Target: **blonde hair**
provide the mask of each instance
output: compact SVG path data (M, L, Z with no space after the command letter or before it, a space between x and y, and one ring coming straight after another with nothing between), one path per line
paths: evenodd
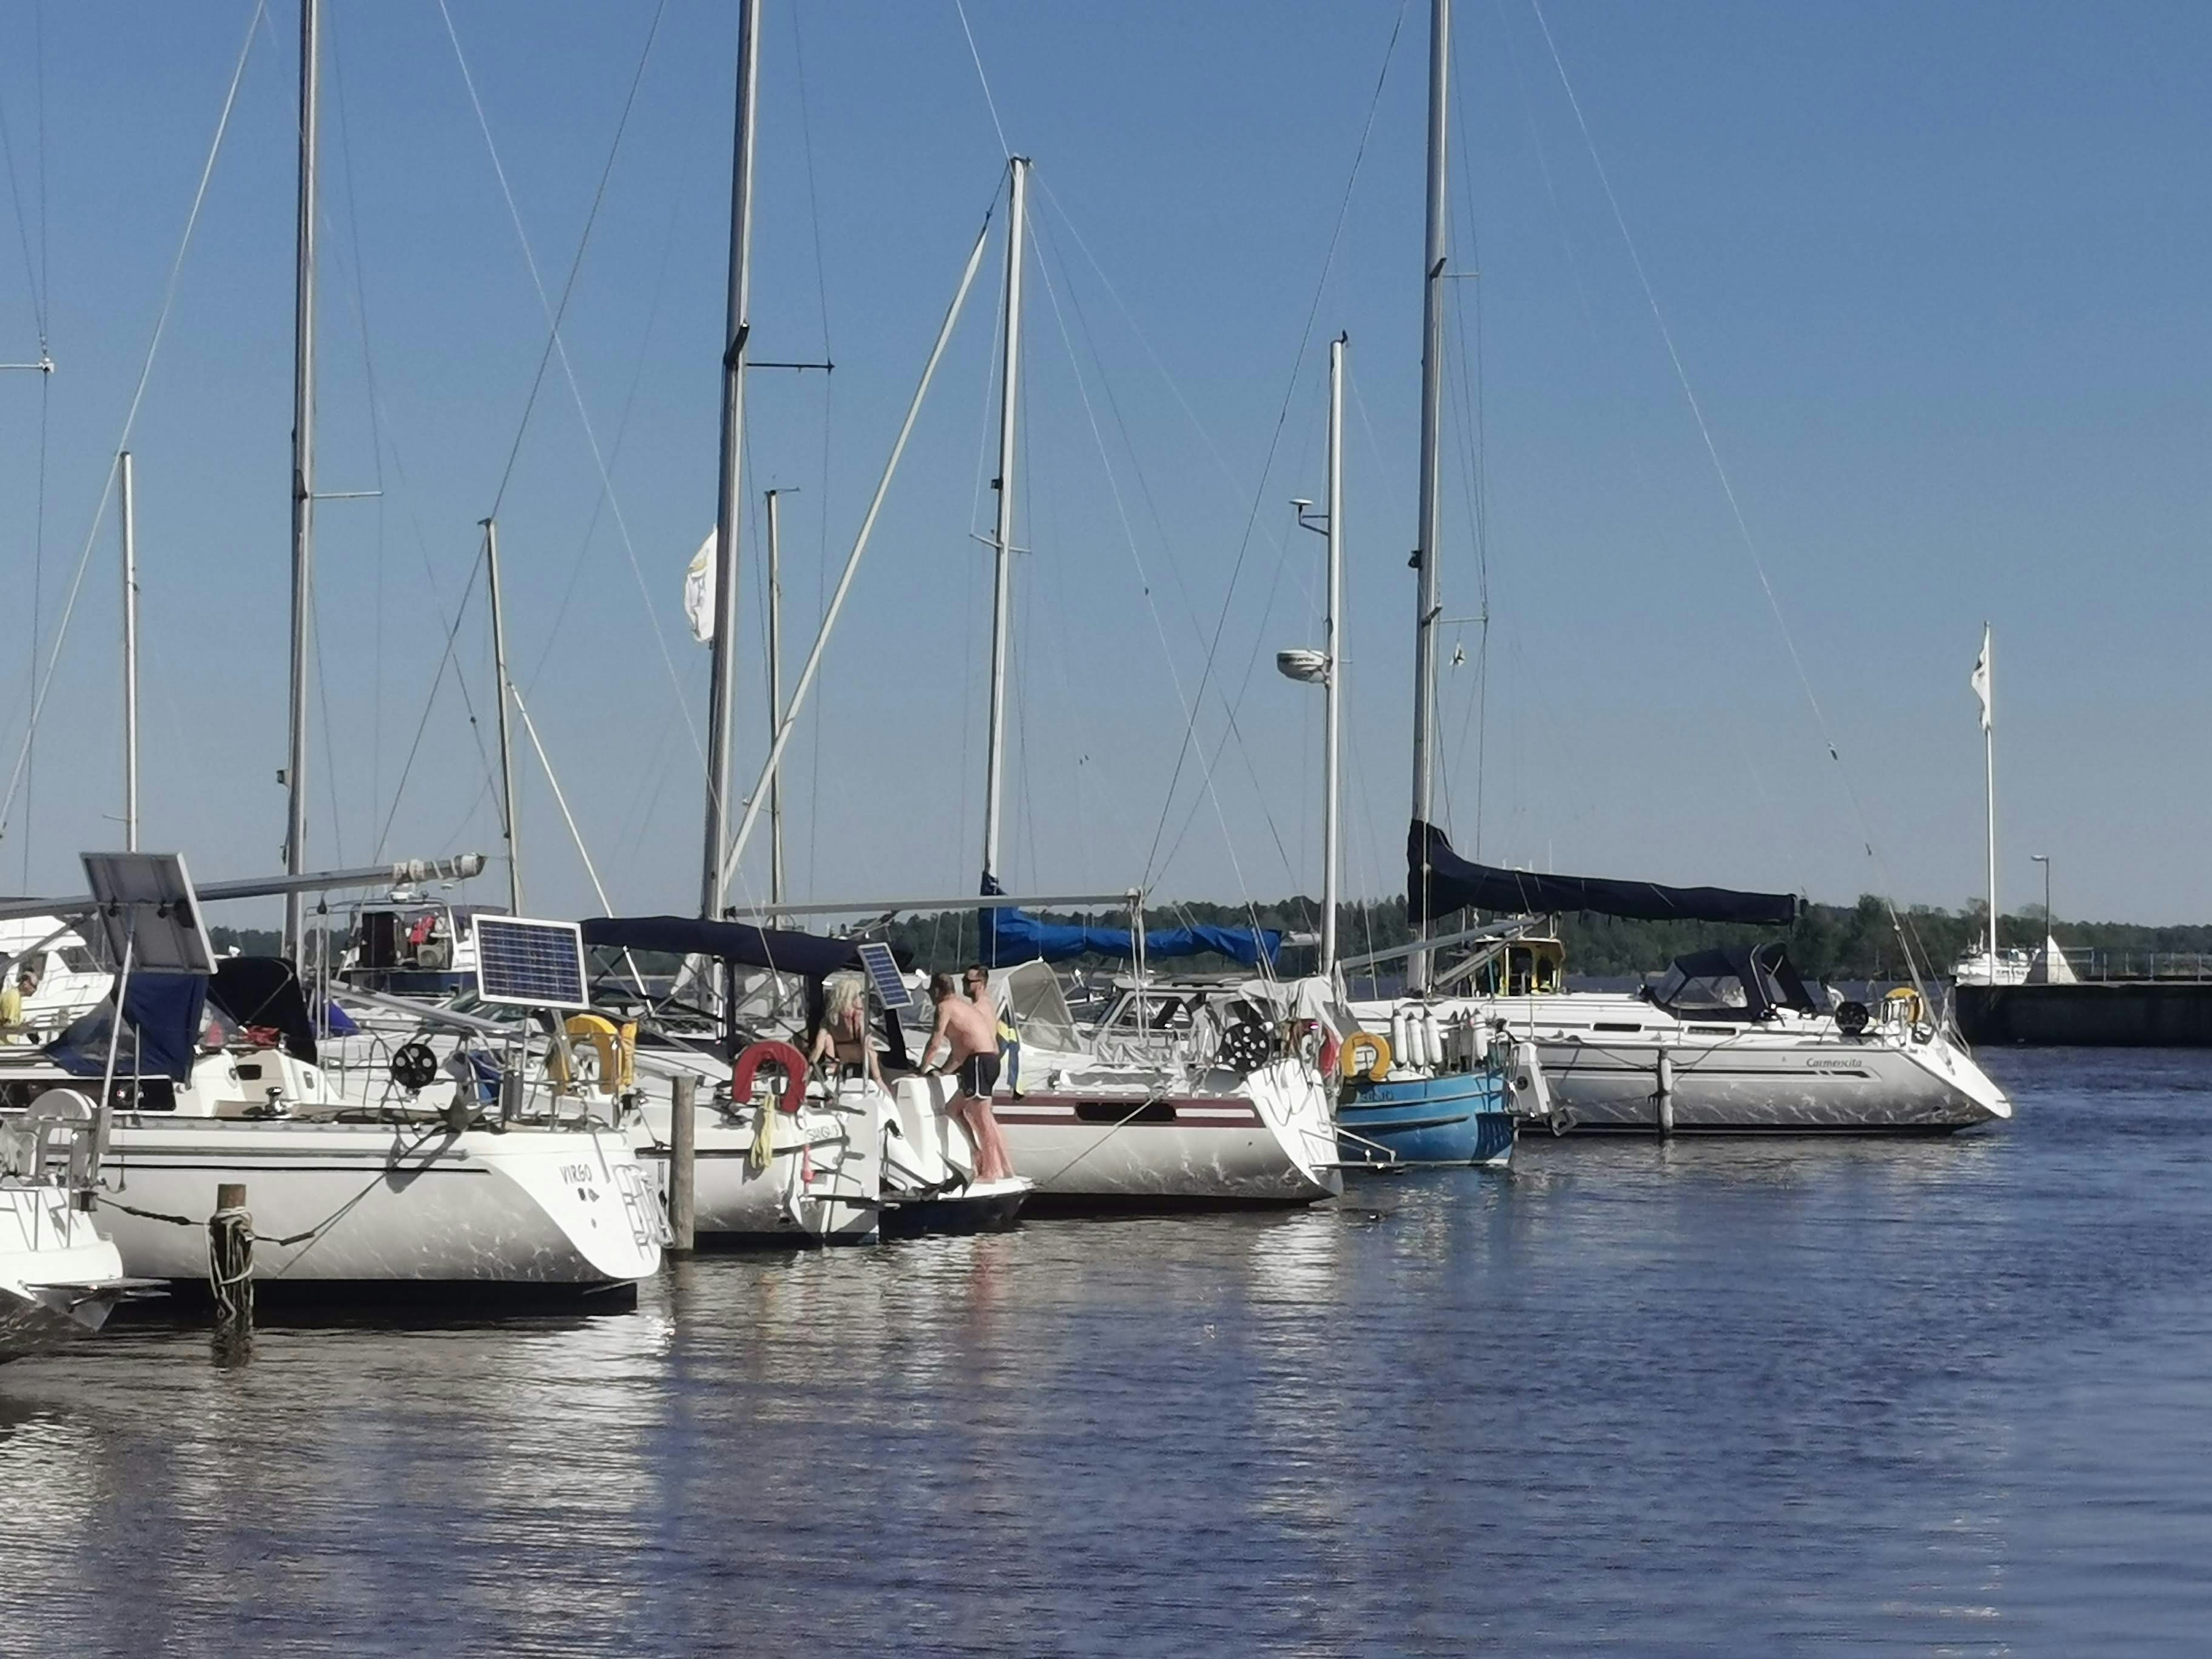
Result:
M824 1024L833 1027L841 1026L851 1016L860 1013L863 1022L864 981L857 973L842 972L830 976L825 981Z

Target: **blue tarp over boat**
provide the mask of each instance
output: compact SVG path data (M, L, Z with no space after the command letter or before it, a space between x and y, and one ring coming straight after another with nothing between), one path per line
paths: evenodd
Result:
M1131 929L1043 921L1018 908L987 908L979 912L979 943L981 959L988 966L1002 967L1031 960L1063 961L1088 954L1121 959L1133 958ZM1249 967L1272 964L1284 939L1279 930L1225 927L1205 924L1146 931L1143 947L1147 961L1218 954ZM1004 889L987 877L982 888L986 896L1000 896Z

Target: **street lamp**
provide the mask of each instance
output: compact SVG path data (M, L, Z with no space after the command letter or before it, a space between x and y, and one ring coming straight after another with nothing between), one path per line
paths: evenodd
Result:
M2031 860L2043 866L2045 884L2045 929L2047 940L2051 934L2052 920L2051 904L2051 860L2048 855L2031 855Z

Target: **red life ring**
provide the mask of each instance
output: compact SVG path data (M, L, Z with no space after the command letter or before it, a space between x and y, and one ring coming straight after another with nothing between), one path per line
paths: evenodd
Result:
M763 1064L770 1065L782 1071L789 1080L781 1101L781 1110L796 1114L805 1096L809 1071L807 1060L796 1047L781 1041L765 1041L750 1043L738 1058L732 1081L732 1100L741 1103L751 1098L756 1076Z

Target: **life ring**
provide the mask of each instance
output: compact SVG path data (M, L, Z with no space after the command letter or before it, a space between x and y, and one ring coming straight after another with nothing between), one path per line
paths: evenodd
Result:
M592 1084L602 1093L617 1093L622 1086L626 1053L617 1026L604 1016L590 1013L576 1013L566 1021L563 1032L571 1043L588 1042L596 1054L597 1064ZM566 1085L572 1081L569 1055L557 1044L549 1057L548 1068L555 1081Z
M739 1055L731 1080L732 1101L741 1103L751 1098L756 1075L763 1065L772 1065L785 1073L788 1081L780 1103L785 1112L796 1114L804 1097L809 1073L809 1063L799 1049L787 1042L764 1040L749 1045Z
M1893 988L1886 994L1883 999L1885 1015L1893 1009L1906 1025L1916 1027L1925 1023L1926 1014L1924 1001L1918 989L1909 986L1900 986Z
M1338 1060L1339 1072L1345 1080L1351 1081L1364 1074L1371 1081L1382 1082L1393 1066L1393 1052L1388 1037L1360 1030L1347 1036L1340 1045ZM1372 1051L1372 1060L1363 1066L1359 1058L1362 1048Z

